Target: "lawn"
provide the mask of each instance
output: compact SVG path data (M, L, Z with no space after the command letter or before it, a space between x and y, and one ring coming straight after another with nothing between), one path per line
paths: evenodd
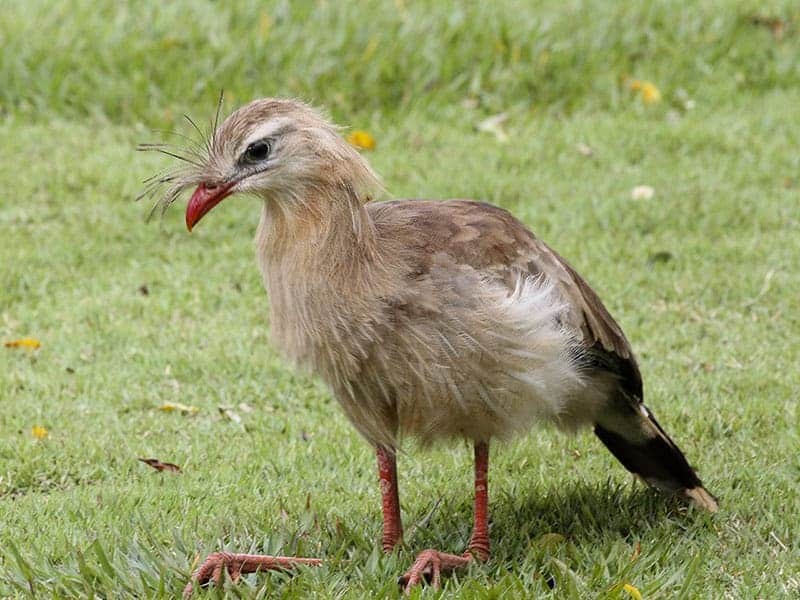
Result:
M290 368L269 338L268 304L255 263L252 241L259 210L254 199L231 199L187 234L180 205L147 223L150 204L133 202L145 178L169 164L167 158L134 152L137 144L191 133L184 112L206 124L224 88L224 113L259 95L292 95L326 107L339 124L368 131L378 143L366 156L383 177L390 197L468 197L488 200L511 210L585 275L623 326L640 360L647 402L722 503L713 517L687 509L637 484L589 432L570 437L544 429L493 449L490 499L493 560L445 579L442 597L635 598L676 598L771 598L800 595L800 377L800 11L795 2L703 0L685 8L665 0L628 7L598 0L528 3L342 2L141 3L13 1L0 10L0 343L35 337L40 349L0 347L0 597L176 597L199 558L218 549L322 556L327 566L295 574L254 575L227 589L233 597L396 597L396 578L426 546L461 552L472 526L471 449L465 444L422 452L410 442L398 460L406 544L389 557L379 552L380 502L374 458L321 383ZM177 463L183 473L157 472L137 460L140 456ZM646 184L653 197L633 199L631 190ZM168 403L192 410L161 410Z

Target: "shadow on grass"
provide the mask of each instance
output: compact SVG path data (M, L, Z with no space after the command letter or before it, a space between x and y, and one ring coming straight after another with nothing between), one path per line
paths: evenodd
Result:
M577 482L559 488L537 489L498 489L490 499L490 512L492 551L495 558L512 557L544 535L556 533L579 545L590 544L639 537L649 530L666 527L665 532L676 527L685 528L695 521L698 513L685 505L681 500L638 485L634 487L610 482L592 486ZM449 550L455 550L459 543L466 544L471 532L472 518L472 498L457 498L447 495L433 514L408 523L413 534L406 544L419 550L425 545L446 544Z
M611 535L627 537L631 532L654 526L685 511L677 499L665 496L654 490L638 486L633 490L629 486L607 483L600 486L588 486L577 482L567 486L549 489L543 494L535 490L521 497L515 498L501 492L493 505L493 534L499 538L506 535L513 539L531 539L552 531L576 540L583 539L589 541Z

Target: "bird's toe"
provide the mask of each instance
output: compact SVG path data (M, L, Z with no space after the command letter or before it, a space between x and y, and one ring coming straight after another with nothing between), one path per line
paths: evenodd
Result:
M465 566L472 560L471 556L447 554L433 549L426 549L419 554L413 564L406 573L398 578L398 584L404 588L405 593L409 593L416 586L424 582L436 589L440 588L442 571L450 571L456 568Z

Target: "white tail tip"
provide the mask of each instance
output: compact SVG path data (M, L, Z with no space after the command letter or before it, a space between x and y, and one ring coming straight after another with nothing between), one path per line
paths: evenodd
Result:
M699 486L692 488L683 490L684 495L698 508L714 513L718 511L719 507L716 500L706 489L701 486Z

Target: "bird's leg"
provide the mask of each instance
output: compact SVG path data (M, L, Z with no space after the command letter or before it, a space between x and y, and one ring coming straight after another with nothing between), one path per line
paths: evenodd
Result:
M474 470L475 478L474 521L473 532L466 553L478 558L482 563L488 561L490 554L490 546L488 526L488 466L489 454L488 443L484 442L475 443L475 463Z
M448 554L432 549L425 550L418 555L414 563L408 571L398 579L398 583L403 586L408 593L413 586L419 584L428 579L435 588L439 587L441 573L465 566L475 559L484 562L488 560L490 555L490 546L488 528L488 443L478 441L475 445L475 484L474 523L473 532L467 550L461 555Z
M392 551L396 545L402 541L402 524L400 512L399 495L395 450L378 446L376 452L382 501L383 521L382 547L384 552L388 553Z

